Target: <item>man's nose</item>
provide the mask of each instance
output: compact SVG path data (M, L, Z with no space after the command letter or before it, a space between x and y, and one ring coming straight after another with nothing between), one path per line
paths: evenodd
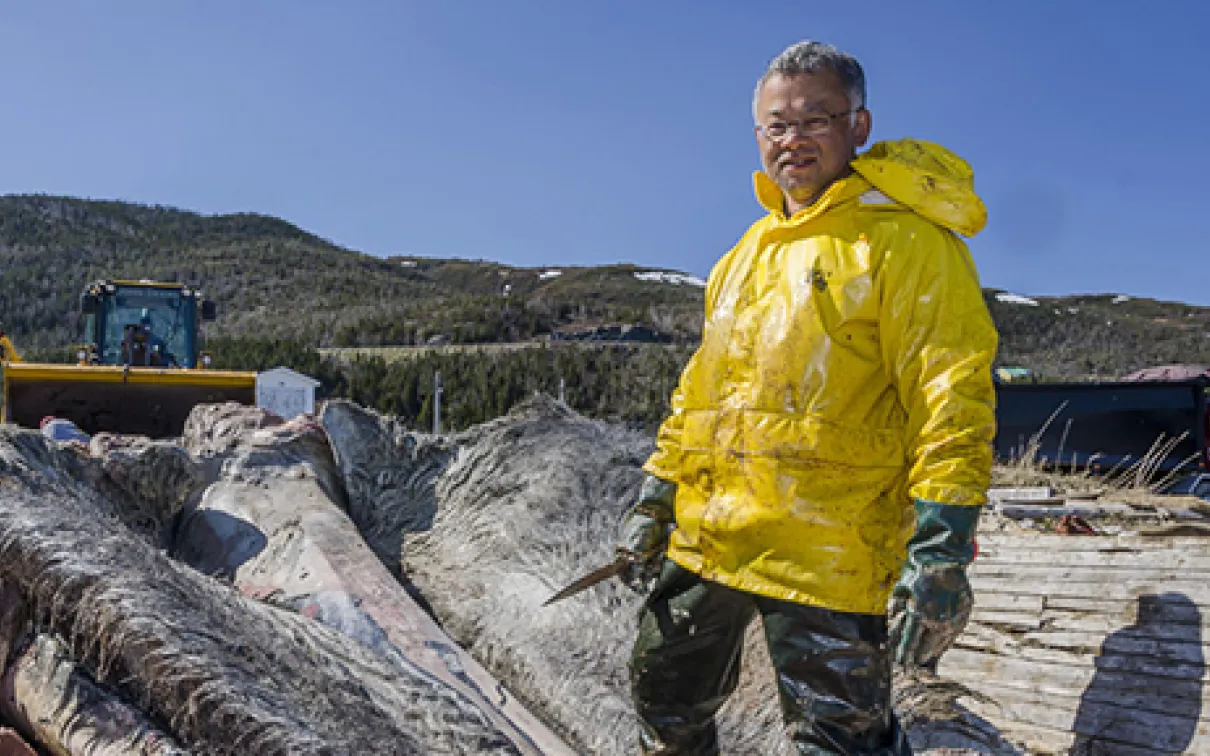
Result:
M781 147L786 148L792 147L804 144L812 140L812 136L806 133L805 128L800 124L792 124L779 143Z

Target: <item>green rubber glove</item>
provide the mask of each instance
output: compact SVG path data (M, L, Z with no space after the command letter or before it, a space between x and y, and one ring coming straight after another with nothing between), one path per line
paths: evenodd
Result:
M917 524L907 549L907 561L900 578L892 592L889 616L890 646L895 663L902 666L934 669L941 656L960 636L968 622L973 605L973 594L966 575L966 567L973 560L975 552L974 538L981 507L947 505L924 500L915 500Z
M674 511L676 484L647 473L643 481L637 502L624 514L619 526L616 553L630 557L633 561L632 567L623 578L626 583L636 590L659 573L675 518Z

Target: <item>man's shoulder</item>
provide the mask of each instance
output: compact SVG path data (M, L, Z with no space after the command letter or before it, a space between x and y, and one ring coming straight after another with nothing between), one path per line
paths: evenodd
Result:
M938 239L958 239L957 235L951 230L933 221L909 207L895 200L876 188L872 188L855 198L857 223L862 232L882 238L889 242L907 238L934 237Z

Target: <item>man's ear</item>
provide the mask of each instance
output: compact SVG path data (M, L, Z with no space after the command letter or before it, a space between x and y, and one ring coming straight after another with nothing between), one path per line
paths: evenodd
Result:
M855 146L860 147L864 146L868 140L872 130L872 115L870 111L864 108L855 114L856 121L853 130Z

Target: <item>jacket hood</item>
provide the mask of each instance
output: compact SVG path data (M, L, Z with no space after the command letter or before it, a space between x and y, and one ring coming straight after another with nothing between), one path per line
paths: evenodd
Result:
M877 143L851 163L854 170L885 195L939 225L971 238L984 228L987 219L985 205L973 189L973 173L968 163L942 146L922 140L903 139Z
M973 173L968 163L942 146L922 140L902 139L877 143L854 159L851 165L857 175L865 181L845 179L833 183L813 205L794 216L795 222L817 216L829 208L864 192L871 185L887 197L939 225L967 237L975 236L986 224L986 207L973 188ZM754 187L757 198L764 207L784 219L784 195L773 179L760 170L754 174Z

